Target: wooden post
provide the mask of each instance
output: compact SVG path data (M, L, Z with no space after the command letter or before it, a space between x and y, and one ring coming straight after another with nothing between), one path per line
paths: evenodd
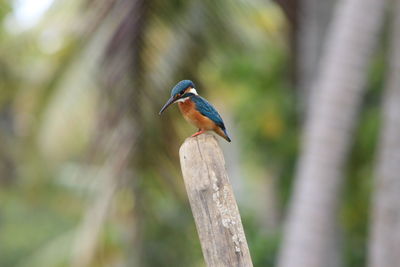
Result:
M203 134L193 138L187 138L181 147L179 152L181 165L184 181L201 244L203 253L207 266L224 267L222 266L233 267L240 266L246 267L253 266L243 228L239 212L231 185L226 172L224 157L215 137L210 134Z

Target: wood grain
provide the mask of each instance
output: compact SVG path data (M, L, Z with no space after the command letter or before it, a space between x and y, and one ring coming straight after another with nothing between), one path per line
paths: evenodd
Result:
M215 137L208 133L194 137L187 138L180 149L180 159L183 176L189 200L200 240L203 253L207 266L216 266L220 267L227 266L253 266L243 228L239 212L232 188L225 167L225 161L221 150Z

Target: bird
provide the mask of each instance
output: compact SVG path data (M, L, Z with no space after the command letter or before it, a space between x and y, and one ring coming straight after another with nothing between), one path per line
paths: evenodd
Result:
M191 136L194 137L208 131L213 131L227 141L232 142L228 134L223 121L216 109L204 98L197 94L194 83L190 80L182 80L173 87L171 91L171 96L169 99L161 109L158 115L161 115L171 104L178 103L179 108L184 118L190 123L197 127L198 131Z

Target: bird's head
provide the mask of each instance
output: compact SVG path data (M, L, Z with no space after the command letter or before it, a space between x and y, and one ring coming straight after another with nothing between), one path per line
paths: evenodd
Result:
M159 113L160 114L172 104L176 102L182 101L187 97L188 97L189 92L190 93L198 95L195 89L195 86L193 82L189 80L183 80L179 82L172 88L171 92L171 96L164 106L162 108Z

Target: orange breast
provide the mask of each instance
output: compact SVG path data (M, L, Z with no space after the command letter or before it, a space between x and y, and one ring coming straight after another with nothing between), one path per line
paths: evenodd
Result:
M210 119L204 116L198 111L195 108L195 104L189 98L187 101L181 102L178 103L179 107L180 110L186 120L194 125L198 128L202 130L213 130L217 128L214 122Z

